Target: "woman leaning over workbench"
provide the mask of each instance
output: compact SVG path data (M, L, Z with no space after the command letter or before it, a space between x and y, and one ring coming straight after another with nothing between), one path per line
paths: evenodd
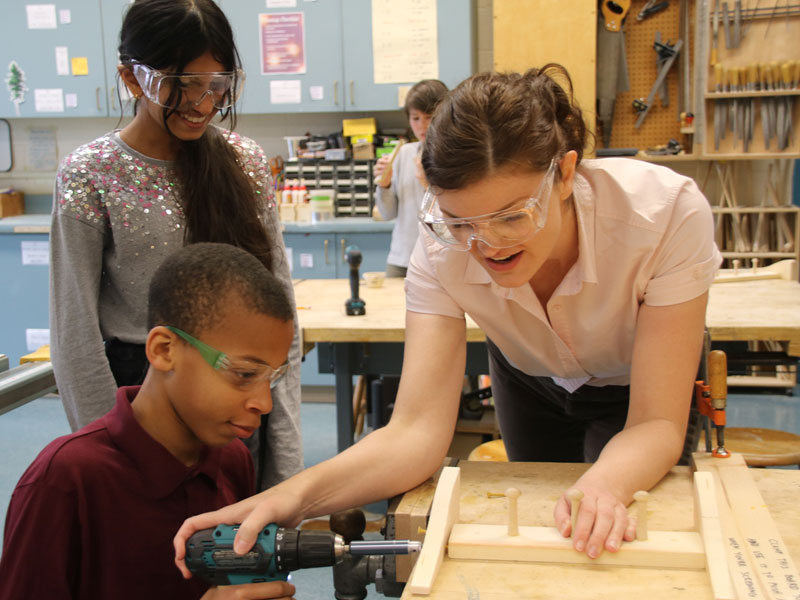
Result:
M441 103L428 130L422 162L430 186L420 213L423 230L411 260L407 278L406 350L399 391L391 421L343 453L250 500L187 521L176 539L178 558L187 533L219 522L245 521L238 534L243 548L251 544L260 525L274 520L289 526L304 518L391 496L418 484L441 464L454 430L465 363L465 314L469 314L487 335L496 410L510 460L594 462L574 486L584 493L573 537L575 548L594 557L633 538L634 527L625 510L635 491L652 487L677 462L683 447L692 390L701 351L707 292L722 258L714 244L710 206L693 181L663 167L628 159L581 160L587 134L580 110L572 103L570 79L562 67L551 65L521 74L479 74L463 82ZM564 494L555 506L555 526L570 536L570 507Z

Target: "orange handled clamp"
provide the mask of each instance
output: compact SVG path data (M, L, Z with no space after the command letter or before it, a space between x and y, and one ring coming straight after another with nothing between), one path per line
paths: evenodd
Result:
M711 452L712 456L719 458L726 458L731 455L724 447L724 428L726 424L726 416L725 411L727 400L727 363L726 354L720 350L709 351L707 362L708 385L703 381L696 381L695 388L695 395L698 412L707 418L705 430L706 446L706 451ZM712 450L708 421L713 423L717 433L717 448Z

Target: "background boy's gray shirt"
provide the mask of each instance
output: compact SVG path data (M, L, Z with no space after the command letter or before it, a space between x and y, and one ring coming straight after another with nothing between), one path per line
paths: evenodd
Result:
M390 251L387 258L388 264L404 267L408 267L410 256L418 237L418 212L425 190L417 178L416 156L419 150L419 142L406 144L400 148L393 164L392 180L390 188L377 187L375 201L382 218L386 220L396 219L392 235Z
M144 343L146 336L147 292L151 275L169 253L183 246L183 211L169 162L143 156L123 143L115 131L75 150L63 160L56 179L50 239L50 308L51 354L60 394L71 427L75 430L104 415L114 405L116 385L105 354L104 341L115 338L128 343ZM273 410L269 418L264 485L274 485L303 468L300 422L300 346L295 312L295 335L289 355L292 368L273 390ZM272 199L268 167L262 149L250 139L232 133L229 141L241 155L244 169L262 192L255 201L260 202L265 226L271 244L273 272L284 282L294 305L294 295L280 227ZM253 451L257 438L247 443Z

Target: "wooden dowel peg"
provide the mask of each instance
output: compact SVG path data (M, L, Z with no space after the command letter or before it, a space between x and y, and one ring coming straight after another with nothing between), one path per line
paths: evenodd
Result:
M508 499L508 530L507 532L508 536L519 536L518 523L518 509L517 500L521 493L519 489L511 487L506 490L505 494Z
M574 488L567 491L567 497L570 501L571 507L571 535L574 535L577 519L581 501L585 494L579 489Z
M740 265L740 260L738 259L733 259L732 262L734 273L734 275L738 274L738 272Z
M636 533L636 539L640 541L647 540L648 536L647 523L647 503L649 495L647 491L641 490L635 493L633 497L636 502L636 516L637 520Z
M758 266L759 264L759 260L756 256L751 259L752 265L752 269L753 273L757 273Z

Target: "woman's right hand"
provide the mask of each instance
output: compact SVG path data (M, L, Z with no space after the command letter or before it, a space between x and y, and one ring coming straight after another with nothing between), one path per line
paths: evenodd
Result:
M215 511L205 513L191 517L185 520L173 539L176 565L186 579L192 576L185 563L186 543L193 533L201 530L215 527L220 524L240 524L234 543L234 550L239 554L244 554L252 548L260 531L269 523L277 523L284 527L296 527L302 519L300 499L288 490L275 491L282 486L277 486L261 493Z
M383 175L386 170L385 182L381 187L387 188L391 186L391 180L392 168L389 155L384 155L376 161L373 167L373 174L375 181L384 181Z
M285 581L272 581L256 583L219 586L215 586L211 588L202 596L201 600L294 600L295 586Z

